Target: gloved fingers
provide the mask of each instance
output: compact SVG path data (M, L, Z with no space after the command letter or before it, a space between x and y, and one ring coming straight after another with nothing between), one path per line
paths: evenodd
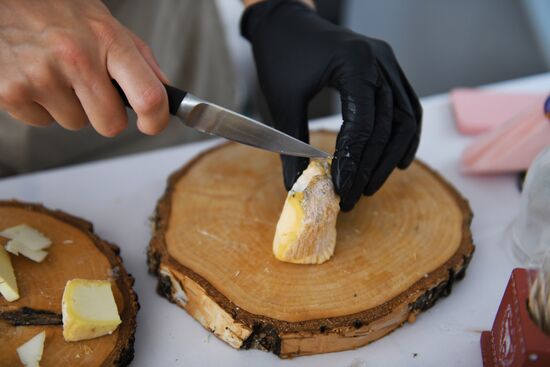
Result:
M413 113L412 101L406 87L411 88L403 73L391 46L384 41L376 40L372 40L372 46L377 55L377 62L381 71L391 87L394 97L394 103L396 108Z
M399 169L405 169L411 164L414 159L417 150L419 145L421 132L423 111L420 102L413 89L403 72L401 68L399 67L400 76L407 94L411 103L416 124L417 127L412 140L404 156L398 164Z
M382 72L390 83L394 96L395 108L406 114L411 115L406 121L412 120L416 128L410 135L414 137L409 140L409 144L406 148L406 152L403 154L402 159L395 163L396 166L402 169L406 168L413 160L420 141L420 132L422 113L422 109L415 93L403 72L390 46L382 42L378 42L376 45L383 56L379 63Z
M375 86L359 77L352 78L347 82L342 82L337 85L341 96L343 122L337 137L336 146L331 168L332 177L336 192L343 198L348 198L360 167L360 163L363 156L363 152L374 130L376 90ZM344 199L346 209L351 208L351 200Z
M420 138L420 127L417 128L405 153L400 161L398 162L397 167L401 169L405 169L411 164L414 159L419 146Z
M307 103L298 103L296 99L293 102L279 106L270 106L274 120L274 127L279 130L304 142L309 143L309 136L307 116ZM284 183L286 190L290 190L297 179L305 169L309 163L309 158L281 155Z
M382 157L374 171L371 178L364 191L364 195L372 195L382 186L396 166L402 160L410 145L417 127L413 116L399 109L395 109L392 134L389 142L385 147Z
M352 209L361 197L365 188L372 178L375 169L383 158L383 153L391 135L392 130L393 110L393 96L388 84L384 82L376 92L376 103L374 127L372 134L363 151L357 174L350 190L347 195L341 198L341 210L348 211Z
M398 71L400 76L401 82L410 102L417 125L421 125L423 112L419 99L399 64L397 64Z

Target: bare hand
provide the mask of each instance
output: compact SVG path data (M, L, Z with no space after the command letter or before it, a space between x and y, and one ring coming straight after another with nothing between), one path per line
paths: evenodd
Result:
M55 121L65 128L71 130L78 130L90 122L100 134L110 137L119 134L127 125L126 111L118 94L112 84L111 79L115 79L124 91L132 107L138 116L138 127L144 134L157 134L166 126L168 119L168 105L166 93L162 83L167 81L148 46L140 39L117 21L101 1L95 0L0 0L0 108L5 110L15 118L34 126L46 126Z

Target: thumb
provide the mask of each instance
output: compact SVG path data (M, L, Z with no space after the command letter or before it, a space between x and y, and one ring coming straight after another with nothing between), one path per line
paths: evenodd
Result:
M277 108L271 108L274 121L274 127L283 132L304 142L309 143L309 136L307 116L307 110L305 106L300 104L292 106L287 104L285 107ZM291 156L285 155L281 155L282 166L284 179L284 183L286 190L290 190L297 179L305 169L309 163L309 158Z

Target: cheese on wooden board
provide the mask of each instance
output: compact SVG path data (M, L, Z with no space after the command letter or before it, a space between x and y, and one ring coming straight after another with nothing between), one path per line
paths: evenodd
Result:
M96 280L74 279L68 281L65 287L62 299L63 336L66 341L76 341L90 339L105 335L110 334L117 328L121 321L112 291L110 281L106 280Z
M52 243L51 240L35 229L25 224L22 224L17 226L6 229L0 232L0 235L6 238L10 239L7 243L5 247L7 251L15 255L19 255L20 254L36 262L42 262L47 255L46 249L50 247Z
M47 251L41 250L33 250L24 245L24 243L11 240L4 248L9 252L15 255L22 255L36 262L42 262L48 254Z
M25 367L39 367L39 363L42 357L44 344L46 335L45 331L42 331L16 349L20 359L22 363Z
M19 294L15 275L9 255L1 245L0 247L0 292L5 299L10 302L14 301L19 299Z
M309 264L320 264L330 259L334 252L336 241L336 221L339 210L339 198L334 189L330 174L330 165L329 160L312 160L307 168L298 179L288 194L277 225L273 245L273 253L278 260L294 263Z

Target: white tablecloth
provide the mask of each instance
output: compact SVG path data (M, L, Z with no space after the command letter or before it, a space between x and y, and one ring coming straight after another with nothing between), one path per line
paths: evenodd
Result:
M479 345L480 331L490 328L511 270L516 264L507 251L506 229L518 209L519 193L516 187L516 177L512 175L477 177L466 177L459 172L458 157L470 139L459 135L455 127L447 94L424 98L424 128L418 156L442 174L470 201L475 216L472 227L476 250L465 279L456 284L450 297L439 300L433 308L419 316L415 324L408 324L371 345L356 350L280 361L275 355L259 351L237 351L218 340L182 310L155 293L156 279L147 273L145 249L150 238L148 219L165 187L166 177L199 152L219 142L219 140L198 143L115 159L7 179L0 180L0 198L43 203L50 208L58 208L91 221L101 237L120 245L125 265L136 279L135 287L142 307L139 313L133 366L352 366L356 367L387 366L481 366L481 354ZM550 73L490 86L507 90L550 91ZM337 115L313 122L312 127L338 129L340 120Z

